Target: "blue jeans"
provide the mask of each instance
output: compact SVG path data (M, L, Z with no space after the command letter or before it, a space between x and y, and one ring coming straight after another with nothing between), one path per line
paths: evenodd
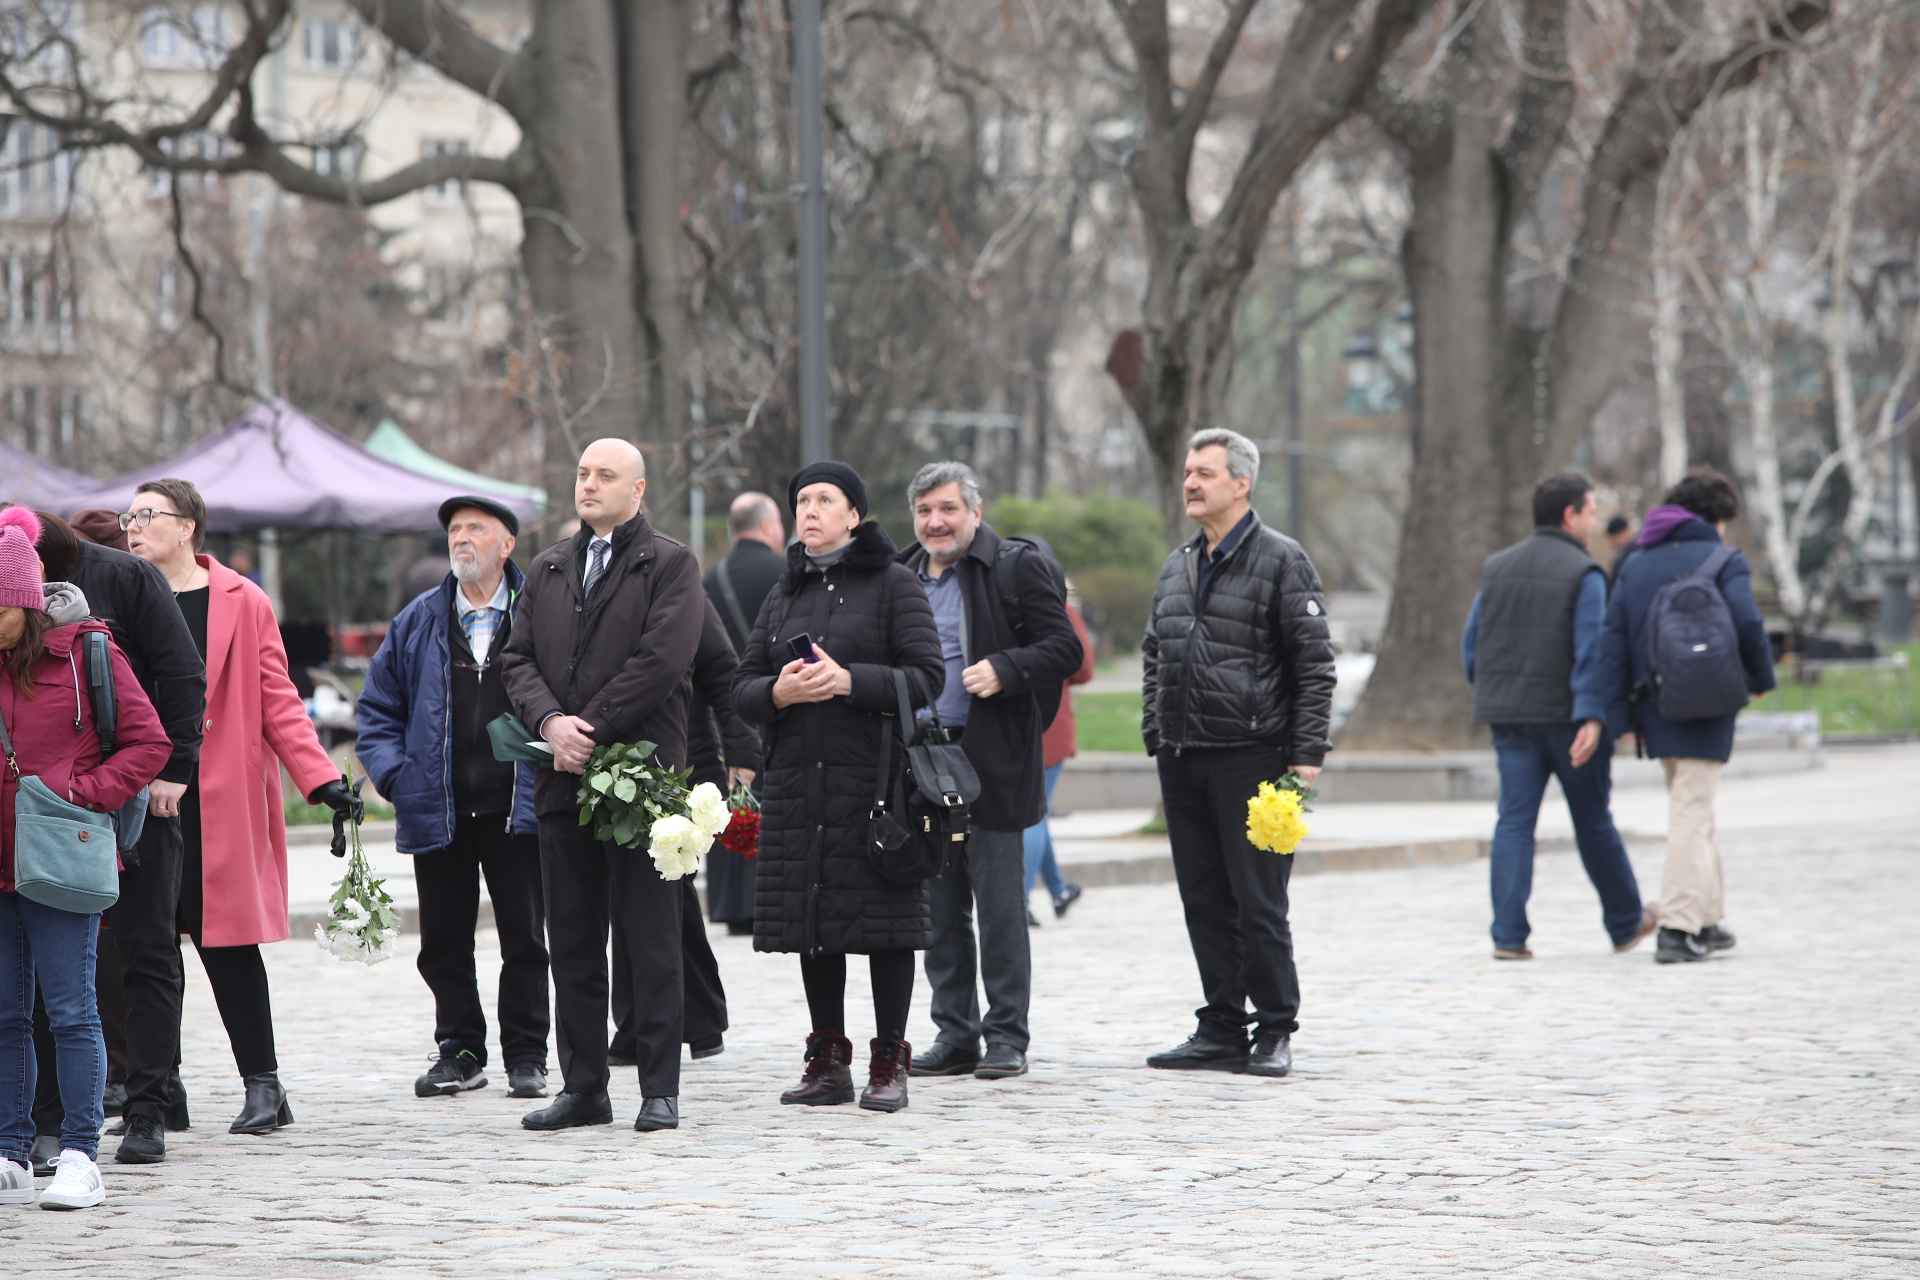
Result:
M1614 747L1612 735L1604 734L1592 758L1581 769L1571 766L1570 751L1579 726L1570 723L1539 725L1494 725L1492 731L1500 778L1498 816L1490 856L1490 879L1494 918L1491 933L1496 948L1523 948L1531 932L1525 908L1531 891L1538 812L1550 778L1558 778L1570 812L1583 865L1601 900L1603 925L1616 946L1631 940L1638 931L1643 909L1633 869L1610 812L1610 764Z
M100 915L65 912L8 892L0 893L0 1155L27 1163L34 1135L32 1108L38 1067L31 1037L36 979L44 1000L56 1048L61 1101L65 1111L60 1146L97 1157L99 1131L104 1122L103 1095L106 1073L106 1055L95 995L95 964Z
M1066 896L1067 885L1057 865L1052 844L1048 818L1043 816L1041 821L1030 827L1023 833L1024 849L1024 883L1026 893L1030 895L1037 873L1044 876L1050 895L1056 899ZM1044 768L1045 788L1049 806L1059 777L1063 769L1063 763Z

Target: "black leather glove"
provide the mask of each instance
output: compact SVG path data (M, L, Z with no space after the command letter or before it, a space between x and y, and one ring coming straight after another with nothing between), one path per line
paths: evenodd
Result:
M308 803L316 805L325 805L333 809L333 832L330 851L335 857L344 857L347 849L346 823L350 819L356 826L364 821L365 803L357 793L363 779L356 779L351 791L342 779L334 779L315 789L308 797Z

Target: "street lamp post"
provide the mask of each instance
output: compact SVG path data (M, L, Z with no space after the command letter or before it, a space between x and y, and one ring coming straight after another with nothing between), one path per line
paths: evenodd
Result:
M820 0L794 0L795 105L799 180L796 190L800 201L798 215L801 463L830 460L832 453L828 415L828 366L825 269L826 236Z

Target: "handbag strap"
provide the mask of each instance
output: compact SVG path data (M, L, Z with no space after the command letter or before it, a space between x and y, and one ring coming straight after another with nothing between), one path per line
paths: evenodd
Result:
M4 713L0 713L0 750L4 751L5 760L13 778L17 781L22 776L17 760L13 743L5 720Z

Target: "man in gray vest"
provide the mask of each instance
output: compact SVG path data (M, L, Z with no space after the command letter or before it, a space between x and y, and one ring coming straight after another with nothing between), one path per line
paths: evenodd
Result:
M1658 904L1642 905L1635 876L1609 807L1613 742L1605 727L1607 695L1599 657L1607 603L1605 573L1585 549L1597 523L1592 482L1584 474L1564 473L1540 481L1533 495L1534 534L1489 558L1462 639L1462 658L1474 695L1474 722L1491 726L1500 777L1499 810L1490 859L1495 960L1531 959L1526 905L1531 891L1537 815L1550 777L1558 778L1571 814L1582 862L1602 902L1602 921L1617 952L1629 951L1658 926Z

